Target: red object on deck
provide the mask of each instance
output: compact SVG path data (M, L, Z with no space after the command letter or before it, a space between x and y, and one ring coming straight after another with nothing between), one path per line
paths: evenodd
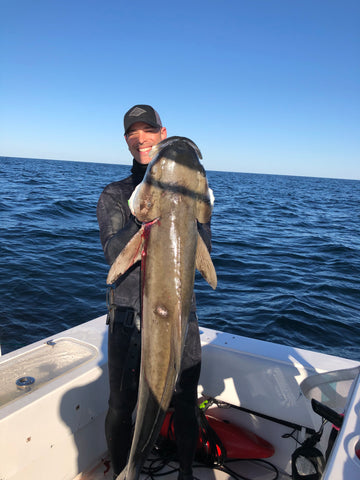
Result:
M275 451L273 446L268 442L259 436L240 426L216 417L213 413L213 409L211 409L209 414L206 415L206 419L211 427L216 433L224 446L226 451L226 459L258 459L271 457ZM163 437L173 441L175 440L174 431L174 426L172 420L173 412L167 412L160 434ZM199 430L199 438L197 447L198 451L206 447Z

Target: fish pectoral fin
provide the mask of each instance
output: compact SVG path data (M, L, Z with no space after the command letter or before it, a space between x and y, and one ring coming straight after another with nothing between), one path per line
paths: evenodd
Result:
M199 233L198 232L198 237L196 255L196 266L197 270L201 273L204 279L208 282L211 287L215 290L217 285L217 277L215 269L208 250L204 242Z
M141 255L143 248L144 239L143 235L144 227L142 226L139 231L135 234L116 258L109 271L107 278L107 284L111 285L133 265L138 261L141 260Z

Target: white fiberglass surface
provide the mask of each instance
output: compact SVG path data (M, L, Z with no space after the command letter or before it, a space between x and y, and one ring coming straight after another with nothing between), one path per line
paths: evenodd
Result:
M0 407L16 399L25 394L32 392L50 381L94 358L97 354L97 349L91 345L71 338L61 338L54 341L50 341L42 345L1 363L0 364L1 391L0 392Z

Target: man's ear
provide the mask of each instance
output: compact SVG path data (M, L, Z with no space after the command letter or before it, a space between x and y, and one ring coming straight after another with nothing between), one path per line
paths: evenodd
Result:
M161 140L163 140L167 138L167 132L166 127L161 127L161 132L160 130L161 136Z

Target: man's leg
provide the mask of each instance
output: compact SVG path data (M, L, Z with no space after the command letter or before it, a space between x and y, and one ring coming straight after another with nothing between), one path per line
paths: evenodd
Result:
M108 348L108 360L110 391L109 407L105 422L105 433L114 473L118 475L126 465L131 444L132 434L132 414L136 405L138 388L140 353L140 334L134 326L124 325L124 321L128 320L128 312L119 311L115 313L115 317L113 322L109 329Z
M192 467L199 435L199 427L197 397L197 389L201 366L201 348L198 324L196 314L191 311L189 322L188 330L185 344L180 377L177 383L173 399L173 404L175 409L174 420L174 425L180 468L179 480L192 480Z

